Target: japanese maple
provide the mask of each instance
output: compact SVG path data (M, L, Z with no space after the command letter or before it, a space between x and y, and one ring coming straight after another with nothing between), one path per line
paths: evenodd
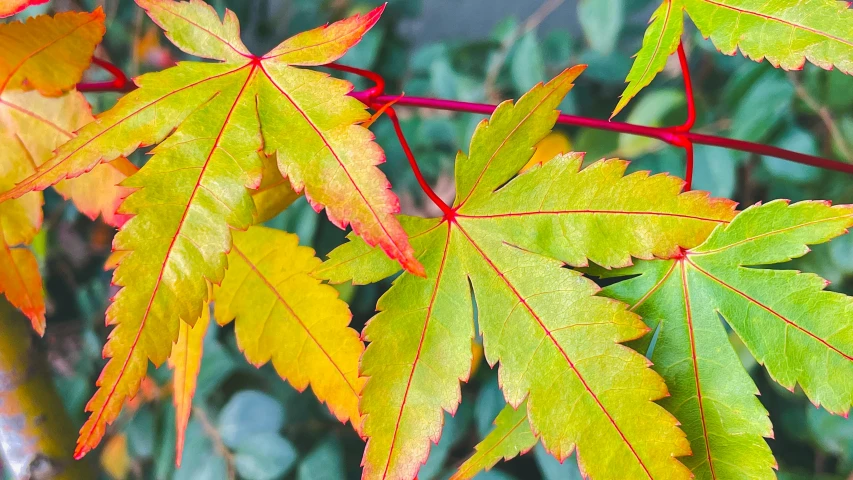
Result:
M517 99L496 106L384 94L384 80L376 74L334 64L379 21L385 6L290 37L265 55L253 55L241 41L237 17L228 10L222 19L204 1L135 0L178 49L209 61L190 61L128 81L116 66L95 60L117 78L111 82L79 83L104 32L104 12L71 12L0 24L0 291L44 333L45 306L36 258L27 247L41 227L42 190L52 186L86 214L118 228L107 265L119 290L105 314L112 331L104 349L105 364L78 440L77 459L96 447L126 401L137 392L151 362L172 367L179 464L209 323L233 323L238 347L255 367L268 363L300 392L309 387L337 418L366 439L362 478L415 478L442 431L444 412L455 413L471 369L471 342L479 331L488 364L496 366L506 404L490 432L453 478L469 478L540 443L561 462L576 451L582 473L592 478L772 478L775 461L765 440L773 431L755 386L728 341L721 317L777 382L790 390L799 385L815 405L846 415L853 401L853 299L823 290L827 284L815 275L765 267L805 255L810 245L829 241L853 225L853 207L817 202L774 201L736 211L734 202L690 189L694 142L724 146L850 172L850 165L778 148L694 132L695 107L682 35L685 12L724 54L736 52L790 70L809 62L850 73L853 69L853 14L843 1L665 0L654 13L615 116L678 52L689 103L686 122L674 127L652 127L563 115L556 110L585 67L571 67ZM469 149L455 158L455 202L446 205L424 180L401 129L394 104L491 114L473 132ZM585 161L582 152L542 156L556 123L582 125L657 138L686 151L686 182L668 174L626 173L627 160ZM399 203L379 165L386 156L367 127L382 113L390 117L420 186L442 213L437 219L399 215ZM301 195L339 227L353 227L348 241L322 261L293 234L261 226ZM329 283L371 283L398 274L361 335L350 327L351 310ZM127 91L112 108L93 118L81 91ZM363 75L377 84L366 91L352 92L352 84L311 68L322 66ZM123 157L151 145L149 160L139 169ZM0 2L0 15L15 13L29 2ZM621 279L602 290L593 281L604 277Z

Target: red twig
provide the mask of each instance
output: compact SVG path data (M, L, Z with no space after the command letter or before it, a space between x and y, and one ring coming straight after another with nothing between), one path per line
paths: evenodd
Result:
M763 144L692 132L680 132L677 127L652 127L564 114L559 116L557 123L617 132L659 139L672 145L684 148L683 141L688 140L693 143L727 148L762 155L766 155L798 163L846 173L853 174L853 165L820 157L805 154ZM396 101L398 105L491 115L496 105L420 97L405 96ZM364 91L354 91L349 94L369 105L374 104L385 104L399 97L381 93L384 89L384 80L377 73L337 64L331 64L326 67L362 75L376 82L376 86ZM115 80L102 87L96 87L97 84L77 84L89 92L117 91ZM122 91L129 91L136 88L133 82L127 81ZM121 78L127 78L122 73Z
M385 81L382 76L375 72L345 65L336 63L331 63L324 66L331 69L355 74L362 77L366 78L374 83L374 86L362 92L354 92L353 97L355 93L359 93L363 95L363 103L370 105L372 104L374 99L384 94L385 88Z
M674 127L674 131L680 134L690 133L695 123L696 115L695 102L691 77L687 57L683 46L683 42L680 42L677 50L685 88L685 92L687 104L687 117L684 123L678 126ZM688 190L692 189L692 182L694 166L694 148L693 141L685 136L681 136L680 140L682 144L681 146L685 151L685 189Z
M664 128L658 127L651 127L563 114L558 117L557 123L605 130L659 139L675 146L682 147L680 139L687 139L694 143L721 147L775 157L807 165L853 174L853 164L849 164L762 144L693 132L681 133L675 131L675 127ZM495 105L410 96L405 96L397 101L396 105L474 113L489 115L496 109ZM392 95L381 95L373 100L380 105L398 98ZM352 96L362 100L367 99L363 92L352 92Z
M683 47L683 43L679 43L678 48L678 55L684 82L685 91L687 103L687 118L684 123L676 128L677 131L688 132L693 128L696 118L696 113L694 95L691 77L689 71L688 61Z
M447 216L453 216L454 212L434 191L423 176L415 158L406 140L396 113L392 107L387 107L386 112L393 125L398 138L415 176L421 188L435 205ZM382 105L375 104L371 107L375 109Z
M107 91L122 92L129 92L137 87L128 78L120 68L111 63L93 56L92 63L97 65L112 74L114 79L110 81L94 82L86 82L77 84L76 89L82 92L103 92Z
M374 72L336 63L332 63L325 66L332 69L352 73L364 77L376 84L369 89L359 92L354 92L350 94L375 110L379 111L384 108L387 115L392 123L399 141L419 185L433 203L447 216L453 216L453 211L435 192L423 176L416 159L405 137L396 112L391 105L397 103L405 97L401 95L396 97L392 97L386 101L377 100L383 96L385 85L384 78Z
M688 140L686 146L682 148L684 148L686 156L685 177L684 179L686 183L685 190L689 190L692 188L692 184L694 167L694 146L692 142Z

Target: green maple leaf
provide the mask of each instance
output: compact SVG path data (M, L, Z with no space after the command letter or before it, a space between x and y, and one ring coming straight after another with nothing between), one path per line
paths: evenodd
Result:
M353 85L319 72L296 67L330 63L344 54L375 24L385 7L296 35L261 57L252 55L241 42L235 14L227 10L223 20L203 1L137 0L155 22L162 26L173 43L188 53L220 62L184 62L164 71L141 76L135 80L139 86L66 143L36 173L0 197L0 202L84 173L100 163L131 152L141 145L157 144L145 166L121 185L136 190L121 204L120 212L134 216L120 229L113 243L119 263L112 281L121 288L107 312L107 323L115 326L103 351L110 359L98 381L98 389L86 408L92 413L81 431L76 457L84 455L100 441L106 426L115 419L125 399L134 395L151 359L157 366L168 358L182 321L194 323L209 299L208 284L222 282L228 262L225 257L232 244L231 229L244 230L253 224L256 213L251 192L262 184L263 154L275 156L280 170L296 191L304 191L316 210L325 207L330 219L343 228L347 223L370 244L376 244L414 274L424 274L394 214L399 205L378 165L385 157L369 130L355 123L370 118L364 105L348 95Z
M775 461L763 437L772 437L772 428L766 411L756 397L757 390L732 347L719 317L735 331L749 350L777 382L792 390L798 384L813 402L834 413L846 413L853 402L853 298L824 290L827 282L813 274L755 267L788 261L808 252L807 245L825 242L845 232L853 223L853 206L830 206L823 202L805 202L789 205L783 201L747 208L728 225L717 229L702 245L686 251L679 259L643 262L626 269L607 271L594 269L592 273L603 276L635 276L604 289L603 294L631 304L630 310L641 315L650 328L660 328L651 360L669 388L671 396L660 403L678 418L691 443L694 456L681 459L698 478L774 478Z
M631 264L631 258L669 257L702 241L716 225L727 222L734 215L731 201L710 199L704 192L679 193L684 183L675 177L638 172L624 177L627 162L617 160L599 161L581 171L582 155L563 155L518 175L534 153L534 145L549 133L557 117L556 108L582 69L569 69L544 86L540 84L514 104L505 101L474 133L469 155L459 154L456 164L457 198L452 215L435 219L400 217L427 273L427 279L404 273L378 302L378 312L362 333L370 343L362 357L361 372L368 377L361 403L367 444L364 460L364 478L413 478L441 430L443 411L454 412L460 400L460 381L468 379L474 330L471 285L478 304L478 321L489 363L501 362L500 381L509 404L517 408L526 398L531 424L551 453L563 459L579 448L580 466L594 478L688 478L689 472L674 458L690 452L673 418L653 402L667 394L665 385L648 367L646 358L619 344L642 336L647 330L626 306L595 295L598 289L592 282L562 265L583 266L589 260L613 267ZM315 275L340 281L353 277L370 282L393 270L391 263L355 237L351 242L332 253L330 262L315 271ZM372 262L377 264L366 273L358 267Z
M705 38L709 38L723 54L734 55L738 48L749 58L760 61L766 58L773 66L789 70L800 70L806 60L825 69L836 67L844 73L853 74L853 12L846 1L830 0L665 0L653 14L641 48L627 78L628 84L612 115L614 116L664 68L668 57L677 50L683 27L683 14L685 10Z

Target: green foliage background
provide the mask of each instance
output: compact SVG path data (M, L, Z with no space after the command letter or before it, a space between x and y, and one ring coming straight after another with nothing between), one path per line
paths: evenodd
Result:
M111 433L127 436L127 479L227 479L229 468L246 480L358 478L363 444L348 426L339 424L309 392L300 396L267 366L258 370L243 361L230 328L213 328L206 341L194 416L188 429L183 468L174 471L174 411L168 391L170 373L164 368L151 371L151 391L136 409L126 409ZM550 27L532 30L502 49L525 19L508 17L482 38L424 43L410 35L411 22L423 14L421 0L391 0L381 22L342 62L378 71L389 81L389 92L483 102L516 97L573 63L590 65L562 106L564 112L606 118L615 104L655 2L650 0L569 0L546 22ZM685 37L697 92L699 130L842 160L853 150L853 77L808 66L793 75L742 58L722 56L689 25ZM46 191L46 230L35 247L42 254L50 305L46 340L58 387L75 422L82 424L84 407L102 365L101 350L107 332L103 326L104 310L113 291L101 266L108 253L112 231L79 215L72 206ZM737 346L760 391L777 431L769 443L779 462L780 479L853 479L853 420L832 416L812 406L800 392L789 392L769 381L743 347ZM847 175L711 147L697 146L694 188L735 199L744 206L777 198L831 200L835 203L853 203L853 178ZM244 42L254 51L264 51L286 36L377 5L373 0L210 0L220 13L228 7L242 20ZM420 473L421 480L445 479L485 434L504 403L493 371L480 359L479 369L463 390L463 402L455 417L447 416L443 436ZM405 132L426 175L440 193L449 196L455 151L466 148L472 131L483 116L398 108ZM133 74L164 68L159 62L184 58L161 37L161 48L134 49L151 24L131 0L54 2L86 9L105 3L109 27L100 54ZM586 151L588 161L616 155L633 161L631 168L684 175L683 152L653 140L585 129L562 129L577 151ZM649 125L671 125L683 121L685 101L677 61L634 101L618 119ZM389 158L383 168L401 199L405 213L432 216L436 213L415 182L389 121L382 119L372 127ZM319 216L302 199L267 225L297 233L303 244L314 247L321 256L344 241L344 233ZM795 262L794 268L813 271L832 281L830 288L853 295L853 236L815 247L815 253ZM580 479L573 458L561 465L539 447L477 479ZM359 328L373 315L376 300L391 282L340 289L354 312L354 327ZM107 109L117 98L114 94L89 95L95 111ZM108 464L124 458L121 447L107 452L103 445L98 455ZM444 21L463 25L477 18L459 18L448 8ZM494 86L484 80L497 61L501 66ZM463 0L492 10L506 2ZM48 11L44 5L27 10L27 15ZM138 152L131 160L140 165L146 158ZM352 77L357 89L368 85Z

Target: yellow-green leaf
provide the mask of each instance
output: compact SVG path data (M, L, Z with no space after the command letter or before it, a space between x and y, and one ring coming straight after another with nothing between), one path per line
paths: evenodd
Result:
M457 199L453 213L438 219L402 218L428 275L425 279L404 272L377 304L378 312L362 333L369 342L360 366L367 379L361 404L367 441L363 478L413 478L440 434L444 411L454 412L460 400L459 382L468 379L473 331L472 286L487 361L500 364L500 380L507 402L516 408L526 400L531 425L551 453L563 460L578 448L580 468L593 478L689 478L689 471L675 458L690 453L687 442L671 415L653 402L666 396L666 386L641 355L619 344L642 336L648 330L626 306L595 295L599 288L575 271L563 268L565 263L577 266L593 261L611 267L630 264L631 257L650 258L677 255L681 247L698 245L717 225L727 223L734 216L733 203L698 192L680 193L684 182L673 177L639 172L625 176L626 161L599 161L581 171L581 155L563 155L518 175L534 153L534 146L549 133L558 115L555 110L581 69L569 69L547 84L537 86L515 104L506 101L474 133L469 154L457 157ZM371 252L358 238L330 254L329 266L314 272L341 282L358 273L350 266ZM374 281L387 264L362 276Z
M853 206L831 206L824 202L801 202L790 206L784 201L774 201L745 209L729 225L718 227L702 245L685 251L678 259L641 262L627 269L593 274L631 278L605 288L604 294L631 304L631 310L641 314L649 326L660 331L650 359L669 385L671 396L660 402L680 420L692 446L693 456L682 459L698 479L773 479L776 463L763 437L771 437L773 432L767 412L757 398L757 389L730 342L721 316L774 379L792 391L798 384L813 403L835 413L846 414L853 402L853 298L824 290L826 282L815 275L788 270L760 268L807 254L809 245L825 242L853 227Z
M667 59L677 48L683 27L683 10L687 13L705 38L709 38L723 54L734 55L738 49L747 57L759 62L765 59L775 67L787 70L798 70L808 61L825 69L837 68L844 73L853 75L853 13L847 1L828 0L665 0L654 13L641 48L627 78L628 85L614 111L613 117L663 69Z
M394 214L398 208L396 197L388 190L388 181L375 165L384 159L370 132L355 123L368 117L364 105L347 95L352 85L319 72L296 68L275 57L258 57L247 53L237 37L236 20L231 12L221 22L210 7L199 1L137 0L178 46L197 55L224 61L217 63L185 62L165 71L143 75L135 80L139 86L58 150L56 156L26 181L0 197L4 200L82 173L101 162L131 153L142 144L157 144L145 166L121 185L136 190L121 204L120 213L133 215L114 238L114 249L123 251L112 281L121 288L107 312L108 324L116 326L104 351L111 358L99 380L99 388L86 408L93 413L81 430L76 456L82 456L99 442L107 425L115 419L125 398L135 393L149 360L158 365L168 358L181 321L193 323L208 300L207 284L223 281L234 230L244 230L254 223L256 213L251 192L262 184L263 152L276 155L281 172L287 176L296 191L304 190L316 209L325 207L330 218L341 227L351 222L354 231L418 274L420 267ZM327 28L340 35L326 40L352 46L362 35L347 35L332 25ZM373 15L359 17L362 31L371 28L382 8ZM325 60L332 61L347 49L338 46ZM300 385L303 378L297 375L293 383ZM306 40L305 47L312 50L315 45Z
M847 74L853 74L853 12L846 1L830 0L683 0L685 10L704 36L709 37L717 48L726 55L734 55L739 48L744 55L756 61L766 59L774 66L789 70L801 69L806 60L825 69L836 67Z
M316 210L326 209L331 221L342 228L349 225L371 245L381 245L388 255L415 274L423 273L394 214L399 211L399 203L383 173L375 166L384 161L384 153L373 140L373 135L358 123L370 117L361 102L347 95L353 85L318 72L292 66L332 62L358 41L378 19L384 7L314 31L295 36L262 58L248 53L237 36L237 22L229 11L221 23L212 8L200 1L137 0L178 46L197 55L224 61L219 63L186 62L166 71L141 76L135 81L140 88L123 98L113 109L101 115L96 123L80 132L80 136L63 146L38 172L0 196L0 202L34 190L40 190L65 178L81 175L102 161L129 154L141 144L159 143L176 128L185 127L184 141L202 136L190 127L200 122L198 112L204 110L206 119L217 119L221 130L231 125L248 139L256 138L268 156L276 152L281 173L289 179L295 191L304 192ZM231 184L257 189L260 179L257 156L246 149L234 155L246 175L231 178ZM289 56L311 54L294 63L286 63Z
M339 298L336 290L309 275L321 262L310 248L299 246L296 235L255 225L245 232L235 232L233 247L228 257L229 268L221 285L215 289L215 316L220 325L235 320L235 331L238 345L250 363L258 367L271 361L279 375L301 391L310 385L318 399L326 403L339 420L351 422L356 431L361 432L361 419L358 407L359 397L364 381L358 374L358 361L365 348L356 331L348 327L351 317L348 306Z

